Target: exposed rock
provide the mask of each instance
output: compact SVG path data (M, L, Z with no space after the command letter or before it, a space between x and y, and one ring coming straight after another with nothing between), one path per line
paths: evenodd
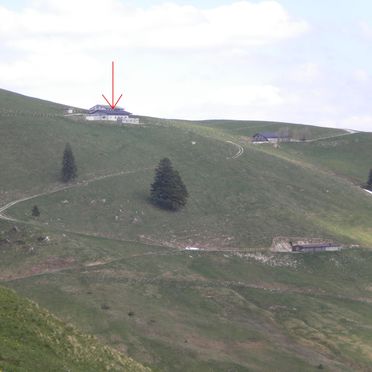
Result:
M46 242L50 241L50 238L47 236L40 236L36 239L40 242Z

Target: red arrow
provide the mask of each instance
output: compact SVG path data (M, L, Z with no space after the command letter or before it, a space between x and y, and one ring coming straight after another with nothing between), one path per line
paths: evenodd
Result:
M112 109L115 109L116 106L122 97L122 93L120 96L115 103L114 96L114 62L112 62L112 103L109 102L107 98L106 98L104 94L102 94L103 97Z

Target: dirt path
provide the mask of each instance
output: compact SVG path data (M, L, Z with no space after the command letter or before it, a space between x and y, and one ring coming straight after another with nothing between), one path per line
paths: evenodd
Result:
M336 138L346 136L357 133L359 133L358 131L349 129L345 129L346 133L343 133L335 135L324 137L322 137L314 139L302 141L298 141L298 142L302 142L309 143L323 140Z
M231 159L236 159L240 157L244 152L244 148L240 145L234 142L230 141L226 141L226 143L232 144L236 146L238 148L238 152L236 154L231 157Z
M16 274L0 275L0 281L5 282L9 282L52 274L54 274L65 271L74 270L87 270L112 264L113 263L140 257L149 256L159 256L174 255L182 253L178 250L163 250L161 251L153 251L137 254L133 254L129 256L116 258L107 260L99 260L88 262L77 262L73 259L69 261L68 259L59 266L61 267L48 267L48 262L40 262L37 267L31 267L27 270L20 274Z
M152 168L141 168L143 169L128 171L122 171L106 175L98 176L92 178L87 180L83 180L76 183L71 184L63 186L58 186L50 190L40 193L22 198L12 201L1 207L0 208L0 220L3 220L17 222L24 222L8 216L5 214L6 210L19 203L40 197L49 195L65 190L73 188L78 187L86 186L93 182L99 181L108 178L115 177L127 174L132 174L144 171L154 169ZM234 142L230 141L225 141L225 142L233 145L238 148L238 152L230 158L232 159L236 159L240 157L244 152L244 148L240 145Z
M65 190L78 187L86 186L93 182L99 181L107 178L116 177L127 174L132 174L153 169L154 168L143 168L138 170L126 171L122 171L110 174L99 176L94 177L90 179L84 180L78 182L63 186L57 186L51 190L30 196L18 199L7 204L1 207L0 208L0 220L3 220L17 222L25 222L6 216L5 212L10 208L15 205L20 203L26 201L40 197L49 195Z

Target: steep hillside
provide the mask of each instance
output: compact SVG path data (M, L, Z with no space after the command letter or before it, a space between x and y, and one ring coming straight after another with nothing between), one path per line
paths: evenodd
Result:
M14 221L0 221L1 283L33 299L60 317L146 365L160 371L292 370L309 371L318 368L335 371L368 370L372 362L371 337L372 209L372 198L357 186L366 166L370 137L334 129L277 123L225 121L193 122L142 117L142 126L122 127L63 116L63 106L26 98L3 91L0 103L0 150L1 156L0 211ZM190 193L188 206L179 213L164 212L148 203L149 189L158 160L168 156L180 173ZM328 237L345 244L365 247L340 252L308 255L271 254L268 249L274 236ZM282 144L278 147L252 145L246 137L260 130L287 129L303 133L314 142ZM75 183L62 185L58 179L65 142L71 143L77 161L79 177ZM194 252L182 250L187 245L205 247L204 251ZM31 209L36 203L41 211L40 217L31 217ZM359 158L356 140L363 144ZM15 112L21 104L27 112ZM352 154L344 149L355 148Z
M16 232L10 223L0 222L3 237L10 242L1 246L1 278L4 284L33 299L62 318L99 338L142 363L160 371L249 371L253 370L264 371L312 371L321 364L324 370L336 371L367 370L372 362L371 338L372 316L372 252L368 250L347 250L342 252L301 255L230 251L226 252L193 252L58 232L48 231L49 240L40 242L38 236L45 236L46 230L19 226Z
M63 111L68 106L30 97L15 93L2 89L0 89L0 100L1 104L0 109L0 113L5 116L11 116L20 115L26 118L30 116L40 116L57 115L63 113Z
M46 311L40 308L34 303L21 298L11 290L0 287L0 315L1 319L0 336L0 369L4 371L96 371L123 371L144 372L149 370L110 348L102 345L93 337L82 334L78 330L56 318Z
M354 183L358 185L366 181L372 162L371 152L372 138L372 134L368 132L361 132L350 130L344 130L329 128L325 128L284 123L251 122L211 121L207 121L203 124L210 128L217 129L226 134L233 134L244 140L244 136L250 136L260 131L277 131L278 129L285 130L293 134L297 132L302 133L306 133L306 141L285 143L281 143L279 147L267 146L260 146L260 149L275 156L285 157L289 160L296 159L313 165L318 168L332 171L336 175L343 176L349 179Z
M367 181L369 171L372 167L372 133L353 133L343 136L305 143L292 143L282 144L280 149L276 149L279 154L292 158L300 159L315 166L331 171L338 176L342 176L350 180L357 185L364 183Z
M252 127L260 127L264 123L242 122L188 122L143 118L145 126L119 127L103 123L89 123L64 117L62 108L58 115L46 116L21 115L1 116L0 135L2 180L1 197L3 203L27 196L43 193L41 197L17 205L6 212L22 221L31 221L30 210L35 203L43 210L38 221L57 228L109 237L178 246L193 245L212 248L227 247L268 247L275 236L305 235L332 238L345 243L372 244L369 228L372 217L371 198L342 178L333 176L303 161L275 153L269 153L262 147L251 145L229 133L226 127L244 126L252 132ZM166 156L170 158L183 177L191 195L188 206L183 212L173 215L152 207L147 199L153 171L159 160ZM52 192L60 187L59 176L62 152L66 141L71 143L79 168L79 181L89 181L62 192ZM331 135L332 130L313 127L309 132L314 138ZM235 159L238 148L232 141L243 146L244 153ZM53 113L49 103L45 105L45 113ZM285 125L269 123L270 128ZM27 106L33 111L33 101ZM8 92L8 103L13 95ZM334 136L341 131L335 130Z

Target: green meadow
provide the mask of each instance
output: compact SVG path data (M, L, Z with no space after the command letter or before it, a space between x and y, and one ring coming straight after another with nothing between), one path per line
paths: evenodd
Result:
M1 205L27 197L4 212L14 222L0 221L1 284L30 299L57 316L58 320L96 338L113 349L111 357L126 361L128 356L154 371L310 371L320 369L332 371L369 371L371 366L372 288L372 197L359 187L368 175L372 137L364 133L350 134L342 130L287 123L218 120L197 122L141 117L141 126L117 126L104 122L88 123L82 117L64 117L64 106L0 91L0 197ZM156 165L163 157L169 157L185 183L190 195L186 208L176 213L162 210L149 203L149 191ZM313 254L275 254L269 251L272 239L279 236L296 236L332 239L345 246L344 251ZM313 142L281 143L279 147L252 144L248 137L259 131L288 130L304 134ZM66 186L60 183L62 152L67 141L71 144L78 166L78 180ZM22 341L22 335L9 332L4 337L17 339L29 354L43 352ZM32 370L36 354L24 365L23 370ZM31 210L36 204L41 212L40 217L32 217ZM71 366L71 370L91 370L86 366ZM204 248L199 251L186 251L187 246ZM21 309L31 303L19 298ZM238 144L244 151L237 158ZM0 364L5 352L0 347ZM9 322L17 322L16 318L9 316Z

